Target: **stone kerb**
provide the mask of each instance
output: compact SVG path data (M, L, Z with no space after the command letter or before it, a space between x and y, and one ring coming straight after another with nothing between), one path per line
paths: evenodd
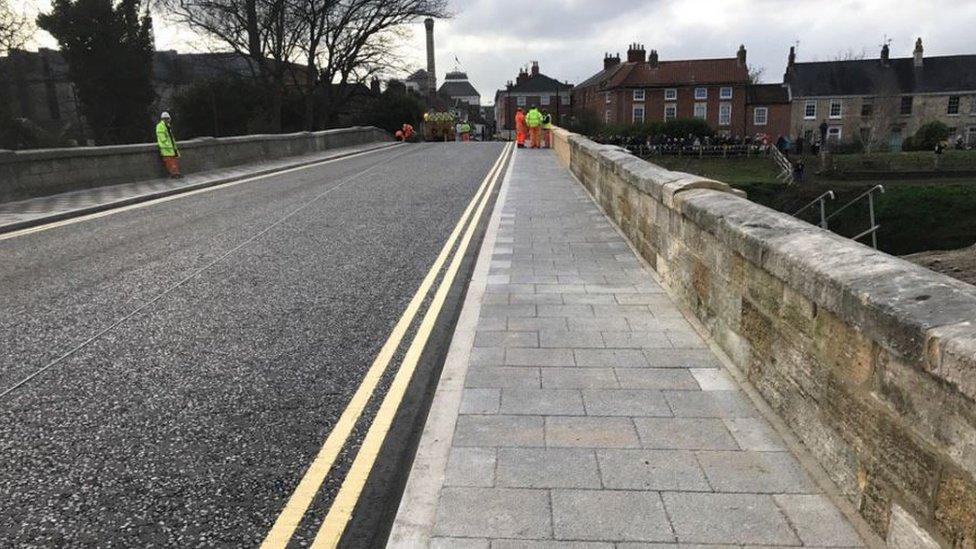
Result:
M723 183L664 169L568 132L556 134L556 148L565 147L569 158L560 157L659 274L806 445L869 524L890 542L919 546L929 543L970 547L976 542L976 289L744 199Z

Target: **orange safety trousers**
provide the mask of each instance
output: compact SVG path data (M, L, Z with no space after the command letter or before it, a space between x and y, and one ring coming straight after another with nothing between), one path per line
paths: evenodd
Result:
M180 172L178 158L177 156L163 156L162 159L165 168L168 175L172 176L176 176L180 175Z
M538 127L531 127L529 128L531 143L532 148L540 148L540 132L541 128L537 126Z

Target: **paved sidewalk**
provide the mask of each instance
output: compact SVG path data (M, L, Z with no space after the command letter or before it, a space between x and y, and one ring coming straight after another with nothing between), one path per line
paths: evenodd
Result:
M312 154L244 165L192 174L180 179L161 178L125 184L112 185L81 190L13 202L0 203L0 233L48 222L188 191L282 170L349 155L388 145L388 143L371 143L363 145L333 149Z
M411 474L435 480L430 486L441 485L430 546L440 548L647 548L658 543L844 547L861 545L859 537L827 497L823 496L776 434L595 205L549 151L519 151L502 209L445 471L416 467ZM418 455L418 464L434 463L430 456ZM444 413L436 399L431 415ZM405 498L398 521L412 502ZM429 425L424 439L435 436Z

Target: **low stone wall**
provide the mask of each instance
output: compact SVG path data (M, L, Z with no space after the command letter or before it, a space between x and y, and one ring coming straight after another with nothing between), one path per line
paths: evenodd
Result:
M557 129L555 151L642 254L818 460L871 527L893 547L976 546L976 287L959 282L746 200L723 183L663 169L611 146L599 145L580 136Z
M0 202L4 202L88 188L154 179L165 175L156 144L135 144L131 145L14 151L0 151ZM181 171L187 174L255 162L314 153L320 151L366 143L391 140L389 133L373 127L353 127L326 131L273 135L256 135L221 138L200 138L179 142Z

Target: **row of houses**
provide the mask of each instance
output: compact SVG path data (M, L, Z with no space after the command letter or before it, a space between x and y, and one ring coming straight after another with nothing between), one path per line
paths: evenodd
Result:
M647 51L642 44L630 44L625 60L618 55L604 54L601 71L574 86L539 73L537 62L519 73L518 78L496 93L496 112L498 128L511 131L515 108L537 106L557 115L557 120L565 121L566 117L595 117L607 124L640 123L685 118L701 118L722 136L741 137L763 134L774 140L781 136L810 143L822 138L844 142L859 141L872 148L900 149L903 140L927 122L940 121L950 128L950 138L976 147L976 55L924 56L921 39L917 40L912 57L890 58L890 48L885 44L878 58L797 63L795 48L790 48L782 83L763 84L751 81L745 46L740 46L734 57L684 60L661 60L656 50Z

